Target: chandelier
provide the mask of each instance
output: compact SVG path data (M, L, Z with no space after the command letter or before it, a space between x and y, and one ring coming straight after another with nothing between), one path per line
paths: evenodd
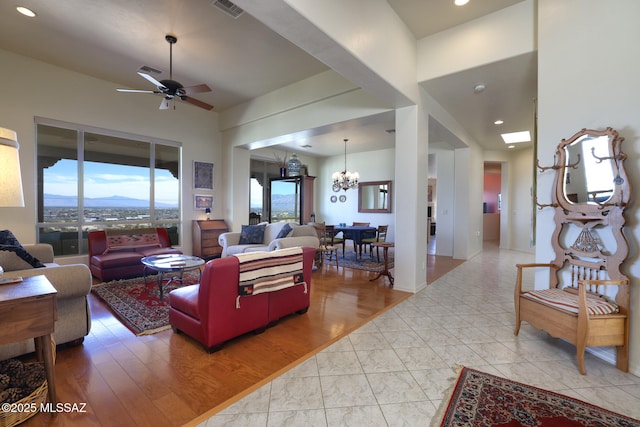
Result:
M332 176L333 184L332 188L334 192L339 192L340 190L357 189L358 185L359 176L358 172L351 172L347 170L346 165L346 144L349 139L344 139L345 151L345 166L343 171L339 172L334 172Z

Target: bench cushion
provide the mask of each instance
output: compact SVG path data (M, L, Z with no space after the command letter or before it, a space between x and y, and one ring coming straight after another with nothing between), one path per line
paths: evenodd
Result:
M91 264L98 266L102 269L106 269L115 268L137 264L141 264L142 254L134 252L114 252L103 255L95 255L91 257Z
M527 292L521 296L529 299L556 308L578 314L578 294L555 288L551 289L537 290ZM619 311L618 306L603 297L596 296L591 294L587 294L587 310L589 315L600 315L618 313Z

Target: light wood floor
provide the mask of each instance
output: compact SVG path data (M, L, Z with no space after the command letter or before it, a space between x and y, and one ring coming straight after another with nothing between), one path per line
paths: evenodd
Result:
M200 345L185 336L168 331L149 336L137 337L121 324L99 300L90 295L92 330L81 346L58 349L56 367L58 401L65 403L86 403L86 413L62 413L54 417L47 414L38 414L22 425L29 426L150 426L171 426L183 424L216 407L224 407L249 393L408 297L409 293L389 289L387 281L368 282L375 275L362 271L325 266L313 273L311 307L306 315L289 317L258 335L250 334L228 343L218 352L208 355ZM462 263L448 258L428 255L428 283Z

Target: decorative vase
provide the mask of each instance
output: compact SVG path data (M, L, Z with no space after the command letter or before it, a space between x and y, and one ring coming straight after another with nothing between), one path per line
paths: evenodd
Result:
M285 167L281 167L280 170L280 177L286 177L287 169Z
M292 154L291 157L287 163L287 176L292 177L299 176L300 174L301 167L302 165L296 154Z

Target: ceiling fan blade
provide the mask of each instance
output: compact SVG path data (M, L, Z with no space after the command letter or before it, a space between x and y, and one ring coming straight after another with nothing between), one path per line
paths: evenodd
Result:
M116 90L120 92L135 93L145 93L158 94L163 92L158 91L148 90L128 89L119 88Z
M191 97L185 96L181 96L180 99L184 101L204 109L209 110L213 109L213 106L204 102Z
M166 88L165 86L152 76L146 73L139 71L136 73L138 74L159 88Z
M201 85L198 85L186 87L181 88L181 92L182 90L186 96L187 95L195 93L199 93L210 92L212 91L210 87L208 85L204 84L199 84Z

